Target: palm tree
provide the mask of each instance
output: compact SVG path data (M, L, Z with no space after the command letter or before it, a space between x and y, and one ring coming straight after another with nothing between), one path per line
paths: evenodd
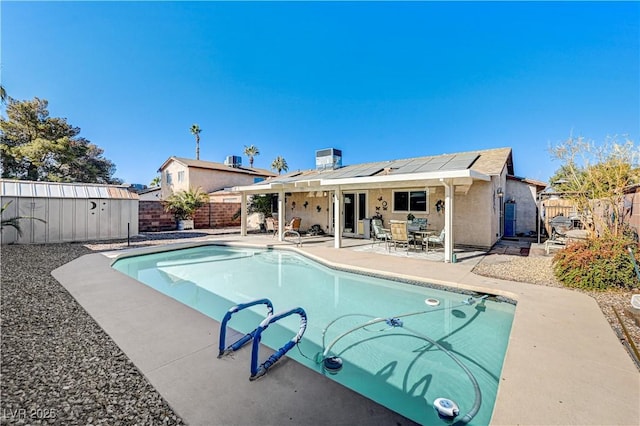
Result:
M260 154L259 150L256 146L252 145L248 146L245 146L244 153L249 158L249 162L251 169L253 166L254 157Z
M150 187L157 187L161 185L161 178L160 176L156 176L150 183Z
M193 124L191 127L190 132L195 136L196 142L196 160L199 160L199 151L200 151L199 147L201 128L197 125L199 124Z
M288 166L286 161L282 156L278 156L272 163L270 168L277 171L279 175L282 171L288 171Z

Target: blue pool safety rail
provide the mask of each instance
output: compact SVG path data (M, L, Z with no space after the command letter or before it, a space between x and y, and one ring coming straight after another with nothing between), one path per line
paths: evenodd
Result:
M265 298L266 299L260 299L245 303L236 305L229 309L225 315L220 326L219 347L219 353L218 358L220 358L239 349L254 338L254 337L258 329L258 327L235 342L225 347L227 324L231 318L232 315L246 308L260 304L266 305L268 309L267 318L271 317L274 311L272 302L270 300Z
M253 344L251 362L251 373L250 380L253 381L266 374L267 370L300 341L306 329L307 323L307 318L306 313L302 308L298 307L278 314L269 316L264 320L260 324L255 331L253 338ZM290 340L273 354L264 362L258 366L258 356L262 332L267 329L269 325L292 314L298 314L300 317L300 325L298 333Z

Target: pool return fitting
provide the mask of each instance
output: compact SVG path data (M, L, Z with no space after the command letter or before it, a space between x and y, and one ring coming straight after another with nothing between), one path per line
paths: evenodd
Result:
M220 326L219 349L219 359L238 350L252 340L251 373L250 380L252 381L266 374L267 370L300 341L306 329L307 323L307 319L306 312L300 306L281 313L273 314L273 305L271 301L265 298L252 301L247 303L235 305L228 310L223 319ZM274 353L264 362L258 366L258 361L261 337L263 332L273 323L292 314L296 314L300 316L300 326L297 334ZM267 315L263 321L253 330L231 344L225 347L227 329L227 325L233 314L245 309L259 304L263 304L267 306Z

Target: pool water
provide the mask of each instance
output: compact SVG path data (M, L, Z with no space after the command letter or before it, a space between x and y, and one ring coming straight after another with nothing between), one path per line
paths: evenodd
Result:
M294 348L287 353L288 357L421 424L443 424L433 408L434 399L443 397L454 401L460 408L460 417L471 410L477 394L468 374L445 351L463 363L478 383L482 396L482 406L469 424L482 425L490 422L515 309L514 305L489 298L470 305L463 303L469 296L453 292L331 269L296 253L287 251L246 248L234 248L212 245L118 259L114 264L114 268L186 304L220 322L228 309L234 305L262 298L271 299L276 313L300 306L308 313L307 329L299 345L300 351ZM272 324L262 335L262 344L277 350L299 330L299 316L293 315ZM268 312L264 305L257 305L233 315L229 326L243 334L255 329ZM329 354L342 358L343 368L337 375L323 372L320 355L330 346ZM361 327L373 318L397 318L403 325L395 327L384 321ZM437 307L426 303L426 299L437 299L440 303ZM241 350L251 350L250 344Z

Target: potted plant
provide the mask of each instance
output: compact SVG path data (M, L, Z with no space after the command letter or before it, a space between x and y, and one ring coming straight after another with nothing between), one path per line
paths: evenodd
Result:
M410 222L412 222L415 218L415 216L411 213L410 212L407 216L407 220Z
M177 230L194 229L194 225L193 218L197 209L205 205L208 201L208 195L199 188L195 190L191 189L187 191L180 191L174 193L164 201L164 205L165 211L174 215L177 225Z

